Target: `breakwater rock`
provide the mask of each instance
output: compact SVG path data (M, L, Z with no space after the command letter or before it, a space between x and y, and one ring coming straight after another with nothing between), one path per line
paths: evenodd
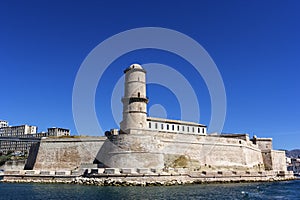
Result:
M191 180L186 180L178 179L180 180L175 179L165 180L148 180L144 179L144 180L139 179L135 179L127 180L119 178L110 178L106 179L98 178L92 178L78 177L74 179L73 179L72 183L75 184L89 185L106 186L166 186L177 185L192 184L195 182Z

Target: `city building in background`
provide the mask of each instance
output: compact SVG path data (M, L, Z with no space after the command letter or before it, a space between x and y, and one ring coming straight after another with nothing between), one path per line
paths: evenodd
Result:
M3 120L0 120L0 128L5 127L9 126L8 125L8 122Z
M29 125L9 126L7 121L1 120L0 121L0 153L4 154L15 153L13 154L24 155L28 155L31 145L40 141L41 138L46 137L55 137L70 136L70 130L68 129L55 127L51 128L48 128L47 132L42 132L38 133L38 127L36 126Z

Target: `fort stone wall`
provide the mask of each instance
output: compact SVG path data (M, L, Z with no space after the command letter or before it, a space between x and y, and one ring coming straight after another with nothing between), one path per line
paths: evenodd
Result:
M29 158L30 162L35 162L30 165L31 167L32 165L34 170L72 170L78 168L82 164L91 164L95 162L96 155L106 139L105 137L82 137L78 138L52 138L42 139L39 146L36 150L34 158ZM31 154L34 155L34 153Z
M238 139L234 138L215 136L206 136L191 134L180 134L163 132L149 131L145 131L116 136L112 139L106 141L96 158L105 164L104 166L122 168L154 168L158 169L167 168L188 168L196 170L205 169L209 169L213 170L217 169L248 170L263 170L264 168L263 160L261 152L257 145L252 144L249 140Z
M286 161L286 156L284 151L273 150L271 151L272 163L273 169L271 170L280 171L285 171L287 170Z

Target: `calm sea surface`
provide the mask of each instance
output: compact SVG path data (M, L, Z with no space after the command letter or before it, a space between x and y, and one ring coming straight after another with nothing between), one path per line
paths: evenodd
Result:
M71 199L300 199L300 180L292 181L268 183L249 183L227 184L214 184L192 185L180 186L158 187L109 187L87 186L78 185L56 184L18 184L0 183L0 199L64 199L62 200Z

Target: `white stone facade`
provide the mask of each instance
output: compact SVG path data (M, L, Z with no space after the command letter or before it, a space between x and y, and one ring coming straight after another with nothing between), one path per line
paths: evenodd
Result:
M7 127L8 126L8 122L3 120L0 120L0 128Z
M12 126L2 127L0 130L0 137L27 137L29 135L38 133L37 132L37 126L23 125L19 125L21 126Z
M147 130L159 131L160 132L180 133L187 134L191 134L206 135L206 126L201 124L191 122L187 122L178 120L173 120L157 118L149 117L148 116L147 121L148 125Z

